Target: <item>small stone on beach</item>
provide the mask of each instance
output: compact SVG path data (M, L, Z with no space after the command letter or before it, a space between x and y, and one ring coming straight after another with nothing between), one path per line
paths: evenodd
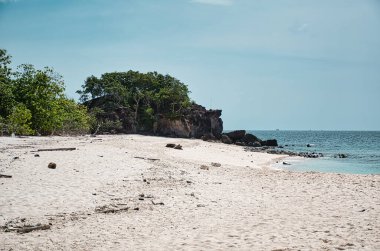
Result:
M209 167L205 165L201 165L200 169L205 170L209 170Z
M52 169L56 169L56 163L52 162L51 161L48 165L48 168Z

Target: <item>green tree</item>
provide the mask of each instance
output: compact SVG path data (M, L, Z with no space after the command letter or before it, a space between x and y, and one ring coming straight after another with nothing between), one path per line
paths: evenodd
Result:
M82 105L78 105L74 100L63 98L57 101L60 109L58 113L58 117L60 118L61 124L57 128L57 133L64 134L81 134L88 133L90 129L90 118L87 112L87 107Z
M53 71L52 69L47 67L42 70L36 70L31 64L24 64L19 67L19 71L15 74L14 87L17 92L14 93L16 101L24 104L32 112L32 126L38 133L43 135L52 134L62 125L63 118L60 113L60 109L61 109L59 101L65 98L64 93L64 83L61 76Z
M14 133L18 135L29 135L34 134L34 130L31 127L31 121L32 115L30 110L26 108L24 104L19 104L14 107L12 112L7 118L7 123L8 131L10 134Z
M106 100L112 99L112 102L103 102L101 109L105 112L110 112L119 107L126 107L132 109L133 117L136 123L136 127L142 130L148 130L152 128L154 121L157 121L159 115L171 117L176 117L181 116L183 110L190 106L189 91L186 85L170 75L163 75L156 72L141 73L137 71L129 71L127 72L121 72L105 73L99 78L92 76L87 79L82 87L78 92L81 96L80 100L86 104L91 104L86 101L102 98Z
M9 66L11 62L11 56L7 54L7 51L3 49L0 49L0 115L4 118L8 116L11 112L16 103L14 98L12 85L11 78L11 70Z

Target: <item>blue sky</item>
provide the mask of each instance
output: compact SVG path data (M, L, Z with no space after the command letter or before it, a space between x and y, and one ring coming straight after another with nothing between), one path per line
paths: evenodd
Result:
M89 75L100 76L103 72L137 70L142 72L153 71L172 75L188 85L191 91L191 98L206 107L223 109L224 129L253 129L380 130L380 1L376 0L203 0L10 0L0 0L0 47L6 49L13 57L13 67L22 63L31 63L38 67L50 66L65 77L68 97L78 98L75 92Z

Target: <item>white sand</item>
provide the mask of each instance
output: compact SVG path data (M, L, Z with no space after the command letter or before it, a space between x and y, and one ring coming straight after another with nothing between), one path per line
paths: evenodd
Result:
M120 136L31 138L0 138L0 174L13 175L10 179L0 178L0 227L12 220L18 226L25 224L51 224L51 229L22 234L0 230L0 250L209 250L380 250L380 175L347 175L277 171L269 169L270 164L285 156L245 152L242 147L205 142L198 140L174 139L133 135ZM57 147L77 147L76 151L38 152L41 157L33 157L38 148L53 148ZM131 208L127 211L105 214L94 211L101 206L112 208ZM164 147L168 143L179 143L184 146L182 151ZM58 167L54 170L46 168L49 162L55 162ZM212 167L211 162L221 163L221 167ZM157 158L157 161L133 157ZM200 169L200 165L207 165L209 170ZM145 195L145 200L138 200L141 193ZM163 201L164 205L155 205L151 202L158 203Z

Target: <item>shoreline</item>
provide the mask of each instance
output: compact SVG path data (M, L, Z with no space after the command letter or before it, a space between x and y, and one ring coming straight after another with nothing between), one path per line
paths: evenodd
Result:
M378 217L380 210L380 175L337 174L272 170L268 164L287 157L263 153L247 152L239 146L207 142L195 139L168 138L136 135L101 135L103 136L3 138L0 142L0 173L12 175L9 179L0 179L0 241L5 244L0 249L31 250L39 249L44 250L77 249L81 250L126 249L188 250L201 249L267 250L328 249L377 250L380 246L380 221ZM28 224L34 225L39 224L51 226L47 229L24 234L4 231ZM40 148L75 147L74 151L56 151L34 152ZM169 143L181 144L183 150L164 147ZM47 167L49 162L55 162L57 166L54 170Z

